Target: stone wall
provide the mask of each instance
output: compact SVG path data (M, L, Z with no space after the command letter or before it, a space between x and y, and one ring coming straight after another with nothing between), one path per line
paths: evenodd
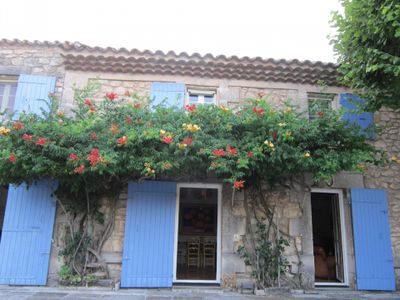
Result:
M298 96L298 91L290 89L282 89L260 88L256 88L242 87L240 90L240 99L253 98L251 99L257 98L258 93L263 93L268 100L272 107L277 108L282 107L284 102L290 100L299 105L301 101Z
M391 237L397 283L397 289L400 289L400 113L387 109L382 109L375 114L375 122L382 128L382 132L372 143L377 147L387 151L388 156L391 160L390 164L384 167L369 167L365 175L365 185L369 188L376 188L385 189L388 194L388 202Z
M55 76L57 77L55 93L60 99L63 93L65 70L63 64L63 59L58 49L50 48L48 47L36 48L17 46L9 46L5 48L0 47L0 75L13 75L17 76L21 74L44 75Z
M119 281L120 277L122 257L125 225L126 214L127 196L127 191L126 189L121 193L119 201L118 200L116 204L115 217L115 223L112 233L111 231L110 237L104 244L102 251L102 256L107 264L110 273L110 277L116 282ZM105 205L103 205L101 210L104 214L106 218L105 221L106 223L109 217L110 208Z
M110 277L114 282L120 282L120 277L121 267L125 225L127 197L127 188L121 194L119 200L116 204L115 215L115 220L114 227L109 237L105 242L102 249L101 254L102 257L107 264ZM51 250L50 263L48 279L49 279L48 284L52 286L58 285L58 272L63 264L63 260L59 255L65 244L65 233L68 228L67 220L65 215L60 206L57 207ZM109 220L111 211L110 207L104 201L100 209L104 216L104 224Z
M289 241L289 246L285 248L284 255L290 265L289 268L288 278L292 280L299 270L302 274L302 285L309 288L313 286L314 269L313 264L312 227L310 209L310 199L309 194L299 190L279 189L280 190L266 192L265 196L271 206L275 206L275 221L278 227L282 232L288 234L284 237ZM251 280L249 276L251 268L245 265L237 253L238 247L244 245L249 238L249 232L247 231L246 220L245 196L248 202L252 201L248 192L242 192L236 193L232 201L232 192L230 187L226 187L223 191L222 224L222 282L225 282L224 278L236 278L234 287L239 286L243 282ZM293 287L297 283L283 279L281 284ZM250 213L248 220L254 225L256 221L254 217ZM302 262L305 266L299 266L299 257Z
M150 81L128 80L124 80L106 79L100 78L99 82L101 86L100 90L94 96L96 100L102 99L106 93L110 92L114 92L119 95L123 95L126 93L132 94L133 93L137 94L139 97L143 97L145 98L150 96Z

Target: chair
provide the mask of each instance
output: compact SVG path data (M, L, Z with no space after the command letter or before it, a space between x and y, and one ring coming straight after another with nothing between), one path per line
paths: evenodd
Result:
M203 258L202 263L203 261L203 267L212 266L214 269L215 267L215 248L215 243L205 243L203 246Z
M184 266L187 260L186 257L186 251L187 251L186 247L186 243L182 242L179 242L178 245L178 252L177 257L178 265L182 265Z
M194 242L188 242L187 247L187 267L193 266L200 267L200 243Z

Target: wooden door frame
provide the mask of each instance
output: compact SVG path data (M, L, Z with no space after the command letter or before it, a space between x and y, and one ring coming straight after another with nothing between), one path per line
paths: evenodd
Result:
M222 225L222 184L202 183L177 183L177 192L175 216L175 227L174 248L173 271L173 283L193 283L216 284L220 284L221 274L221 237L222 233L221 229ZM217 252L216 275L216 280L181 280L177 279L177 258L178 246L179 224L179 215L180 193L180 188L196 188L217 189L218 200L217 201Z
M310 194L315 193L319 193L336 194L338 197L338 201L340 220L341 241L343 261L343 266L344 282L315 282L315 286L349 286L348 260L346 231L345 218L344 206L343 191L340 189L332 189L316 188L312 188ZM311 196L310 199L311 202ZM312 210L312 205L311 208Z

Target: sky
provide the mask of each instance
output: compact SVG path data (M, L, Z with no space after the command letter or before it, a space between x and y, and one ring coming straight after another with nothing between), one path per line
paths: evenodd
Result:
M0 9L0 38L15 39L81 42L90 46L135 48L141 50L156 50L206 54L221 55L219 54L280 59L281 58L331 62L335 61L333 49L329 42L328 35L335 32L329 23L332 11L341 9L339 0L199 0L34 0L3 0Z

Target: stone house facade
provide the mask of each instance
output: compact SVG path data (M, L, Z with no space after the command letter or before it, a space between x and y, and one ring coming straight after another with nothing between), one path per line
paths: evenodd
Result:
M101 84L99 95L112 91L122 95L127 90L134 91L143 96L150 96L153 83L179 83L185 86L185 103L190 103L192 95L193 101L204 102L210 98L214 104L232 107L240 105L241 99L250 98L261 92L267 94L271 103L279 108L288 98L307 114L310 98L323 94L331 97L329 102L335 109L341 106L340 95L350 92L336 82L336 66L330 63L231 57L180 53L181 54L106 48L91 47L77 43L59 43L0 40L0 88L2 82L17 82L20 74L56 77L54 93L60 98L60 109L69 112L73 106L73 85L83 86L97 77ZM393 163L385 167L369 167L365 174L347 173L338 174L329 185L314 186L311 191L285 190L270 196L278 199L277 216L279 226L293 237L293 241L284 254L292 264L291 272L295 274L300 266L304 284L308 288L316 284L326 286L349 286L354 289L386 289L372 285L362 288L360 275L361 269L355 240L360 234L354 226L355 189L381 189L387 192L388 217L390 229L390 248L393 259L391 264L398 289L400 285L400 163ZM212 280L185 280L184 270L181 281L177 276L179 268L174 268L174 282L215 283L225 286L238 286L242 280L247 280L249 271L237 253L238 246L242 244L246 233L246 223L243 193L237 193L232 201L231 188L211 179L205 183L178 183L181 189L214 188L218 191L218 212L214 273ZM104 245L102 252L110 271L110 275L116 282L120 282L124 261L124 244L126 238L127 205L130 192L126 189L118 202L115 217L115 226L111 237ZM371 143L388 152L389 157L400 158L400 114L385 108L374 114L374 121L384 129ZM58 255L63 242L60 238L65 222L62 212L58 207L53 231L48 276L48 285L57 284L58 271L62 263ZM335 219L327 230L337 231L329 234L317 228L329 225L316 224L318 209L323 210L327 207L320 203L322 198L331 205L330 218ZM327 263L317 263L318 250L325 252L322 257L336 257L334 276L330 279ZM173 264L179 264L178 243L175 239ZM329 237L330 241L317 244L316 240ZM322 91L318 81L323 81L326 85ZM6 200L3 192L1 205L5 206ZM298 266L298 256L303 264Z

